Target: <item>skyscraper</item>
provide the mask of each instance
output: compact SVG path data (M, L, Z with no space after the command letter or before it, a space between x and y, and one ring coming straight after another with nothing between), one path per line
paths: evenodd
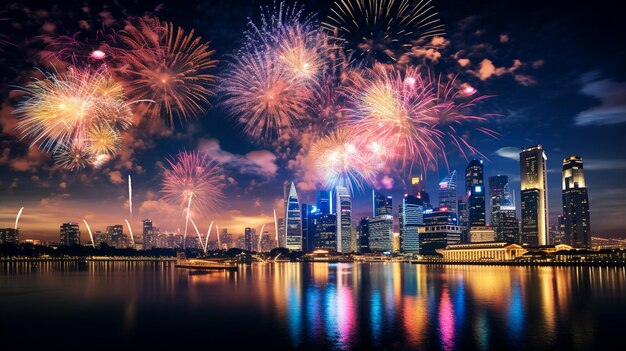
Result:
M422 201L415 196L406 194L403 199L399 209L399 220L400 248L402 252L409 253L419 253L419 226L423 224L423 214L424 210Z
M369 247L372 252L391 252L393 249L393 216L380 216L369 220Z
M516 210L514 198L508 182L508 176L504 175L497 175L489 178L490 194L491 220L491 225L495 231L495 239L498 241L519 242L519 223L516 217Z
M522 238L522 243L527 244L532 246L548 244L548 219L546 162L547 158L545 153L541 145L538 145L522 149L520 156L521 194L521 208L522 216L521 220Z
M302 236L302 252L312 252L314 247L315 225L314 217L319 213L314 205L302 204L301 207Z
M457 182L457 175L456 170L454 170L444 178L443 178L439 184L439 207L445 207L454 214L455 220L454 224L458 224L459 219L458 214Z
M424 204L424 208L429 208L431 207L429 194L425 190L424 184L424 180L423 176L415 176L411 178L411 190L410 195L413 195L422 200L423 204Z
M78 223L70 222L64 223L60 226L60 246L67 246L80 245L81 241L81 235Z
M112 226L107 226L107 236L109 240L110 245L117 248L127 248L129 244L128 236L123 233L123 225L114 225Z
M383 215L393 215L392 197L384 195L375 190L372 190L372 195L373 205L372 216L375 217Z
M18 229L12 228L4 228L0 229L0 244L3 243L19 243L19 227Z
M470 161L466 169L465 178L466 188L466 192L468 195L468 226L486 226L485 195L483 169L483 161L475 159Z
M337 245L336 236L337 232L336 227L337 222L336 218L336 214L320 214L314 218L315 224L314 249L324 249L334 251L337 249Z
M583 161L581 157L577 156L570 156L563 159L562 184L563 219L565 238L568 244L574 247L591 248L591 243L589 203L587 189L584 176Z
M152 220L148 219L145 219L141 222L143 222L143 232L142 230L143 238L143 245L145 249L149 249L153 248L157 246L156 241L156 236L153 229L153 225Z
M352 226L351 216L352 212L352 200L349 192L347 188L341 186L337 186L335 191L336 195L336 218L337 222L336 227L337 233L336 237L337 245L337 252L344 253L349 253L351 250L352 232L351 234Z
M360 220L359 231L359 246L358 251L361 253L367 253L370 251L369 244L369 217L364 217Z
M252 245L253 239L253 229L249 227L246 227L244 231L244 248L245 250L252 251L253 247L253 243Z
M332 205L330 192L327 190L319 190L317 193L317 210L318 210L320 214L328 214L332 213L331 205Z
M295 186L295 183L291 182L287 196L285 199L285 237L286 249L301 251L302 249L302 227L299 201Z

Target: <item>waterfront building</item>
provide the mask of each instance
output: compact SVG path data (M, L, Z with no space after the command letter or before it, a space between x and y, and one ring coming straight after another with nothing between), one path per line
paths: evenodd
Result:
M462 230L462 227L457 225L445 224L440 224L428 225L419 226L419 254L424 255L436 255L438 250L445 248L448 245L460 243Z
M393 215L392 197L384 195L375 190L372 190L372 205L373 203L372 216L374 217L386 215L394 216Z
M60 240L59 242L61 246L72 246L81 244L81 235L78 223L72 222L64 223L60 226Z
M513 260L525 254L526 250L517 244L508 242L482 242L484 243L456 244L449 245L444 249L439 251L445 261L458 261L462 262L475 261L508 261Z
M457 174L455 169L439 182L439 207L444 207L454 214L456 220L454 224L458 224L458 208L457 185Z
M352 200L349 192L347 188L338 185L335 190L336 198L336 221L337 219L336 228L337 232L336 237L337 244L336 251L340 253L347 253L351 252L352 232Z
M517 219L514 195L510 188L508 176L504 175L497 175L489 178L491 217L491 226L495 231L495 240L519 243L519 222Z
M18 229L12 228L4 228L0 229L0 244L3 243L19 243L20 239L19 238L19 227Z
M369 217L362 217L358 229L359 236L358 237L358 253L367 253L370 251L369 244Z
M292 181L289 186L289 190L285 199L285 240L286 248L297 251L302 251L302 226L300 210L300 205L295 185Z
M318 213L316 206L305 204L303 203L301 206L301 212L302 234L302 251L306 253L312 252L314 247L315 223L314 218Z
M411 179L411 188L410 195L413 195L418 198L422 200L425 209L431 208L430 198L428 193L425 191L424 180L424 176L413 176Z
M317 196L316 207L320 214L329 214L333 213L332 210L332 198L329 190L320 190L317 192Z
M479 227L470 227L469 234L471 243L486 242L491 242L495 241L495 232L494 228L487 226L483 226Z
M531 246L544 245L548 244L548 230L549 226L548 221L547 186L547 173L546 165L547 157L541 145L538 145L522 149L520 156L521 194L521 229L522 243L527 244Z
M422 200L414 196L406 194L402 200L399 209L399 236L400 250L405 253L419 253L419 226L423 224L424 209Z
M589 203L587 189L585 181L582 158L578 156L570 156L563 159L562 178L562 190L563 220L565 241L572 246L578 248L591 248L591 239L590 222Z
M440 207L435 210L431 209L428 209L423 212L423 225L447 225L449 224L456 225L457 221L455 217L455 214L445 207Z
M485 194L483 168L483 160L474 159L467 165L465 174L466 192L468 195L468 226L486 226Z
M337 232L336 227L337 222L335 214L320 214L314 218L314 226L315 230L314 243L314 249L322 249L332 251L336 251L337 246L336 233Z
M123 225L115 225L111 226L107 226L107 237L110 240L108 244L116 248L127 248L129 245L129 241L127 235L123 231ZM182 240L181 242L180 244L182 244Z
M253 249L253 238L254 234L253 231L255 230L249 227L244 228L244 249L248 251L252 251Z
M373 252L391 252L393 249L393 217L388 215L370 219L368 223L369 231L369 249Z

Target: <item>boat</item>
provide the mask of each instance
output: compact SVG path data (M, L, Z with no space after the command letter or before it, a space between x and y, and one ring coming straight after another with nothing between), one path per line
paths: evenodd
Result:
M224 260L195 259L187 259L183 251L177 254L177 259L175 265L176 268L180 268L200 270L223 270L238 271L238 265L232 262L228 262Z

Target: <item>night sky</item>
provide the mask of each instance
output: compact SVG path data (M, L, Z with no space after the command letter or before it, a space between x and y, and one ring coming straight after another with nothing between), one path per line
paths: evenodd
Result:
M203 150L223 164L229 185L224 189L225 200L221 210L197 221L201 230L206 230L212 219L235 235L241 235L245 226L273 228L272 209L282 212L282 185L287 179L296 181L302 203L314 203L314 185L301 175L297 152L286 153L255 143L241 133L240 128L221 108L219 95L210 99L212 105L204 115L173 127L154 130L131 127L124 139L124 146L118 156L102 168L71 172L56 168L50 156L29 145L14 129L16 117L12 112L20 95L13 91L14 86L25 85L38 69L50 71L54 69L43 57L41 35L71 35L87 24L92 27L121 24L126 16L155 15L195 32L211 43L219 63L216 72L218 76L225 66L224 62L241 44L248 17L258 20L260 6L273 2L214 0L201 3L134 1L39 3L30 1L0 5L0 31L10 43L0 47L0 100L0 227L12 227L19 207L25 207L20 223L21 238L58 240L58 227L63 222L88 220L93 230L104 230L107 225L122 224L128 216L127 175L133 176L134 227L139 231L141 218L151 218L162 231L174 231L185 226L181 211L164 204L159 193L165 158L183 150ZM467 130L465 136L485 157L485 178L498 174L508 174L519 201L519 163L515 160L521 147L541 144L547 152L550 220L553 224L561 211L560 170L563 157L573 155L583 156L590 199L592 235L597 236L626 235L626 158L624 140L626 129L626 35L617 6L605 0L584 3L544 1L465 1L435 0L434 4L445 27L446 35L418 54L434 72L459 75L457 79L474 87L482 94L494 96L478 106L474 114L495 113L484 125L501 134L496 138ZM456 150L448 149L449 168L444 163L427 171L427 190L437 204L436 185L452 168L463 174L467 160ZM353 221L371 213L371 187L355 196ZM393 195L395 212L405 190L400 179L378 183L381 192ZM324 19L333 1L309 1L298 2ZM459 178L459 196L464 181Z

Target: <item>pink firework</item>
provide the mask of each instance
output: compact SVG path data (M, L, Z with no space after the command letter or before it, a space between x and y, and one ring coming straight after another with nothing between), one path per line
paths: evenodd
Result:
M412 164L414 160L425 166L429 160L434 160L441 144L440 139L442 133L436 128L437 119L432 112L436 98L430 85L422 79L419 73L415 68L409 67L402 71L398 69L381 66L377 66L373 69L367 69L359 73L351 74L349 85L342 90L347 100L347 107L345 111L348 119L341 124L348 126L353 126L364 139L382 141L391 148L393 157L404 166Z
M135 100L149 100L147 115L154 118L163 118L172 126L176 117L182 121L205 111L204 105L208 105L208 97L214 95L212 88L215 82L215 77L212 72L218 62L212 58L214 53L207 42L203 42L201 37L195 35L194 29L187 33L180 27L176 27L170 22L162 22L157 17L150 19L139 19L128 22L125 29L120 35L119 40L122 48L113 50L115 55L115 71L126 83L128 95Z
M53 57L57 60L76 66L84 66L103 62L112 55L112 48L117 45L117 32L111 28L103 26L100 30L84 30L77 32L70 36L64 35L60 36L46 35L39 36L47 45L43 54L44 59L49 59Z
M165 171L161 190L164 195L164 200L173 205L182 208L187 208L196 213L205 213L216 209L221 202L223 195L222 191L223 185L223 178L221 166L207 155L199 152L188 152L184 151L179 153L173 158L167 159L169 166Z

